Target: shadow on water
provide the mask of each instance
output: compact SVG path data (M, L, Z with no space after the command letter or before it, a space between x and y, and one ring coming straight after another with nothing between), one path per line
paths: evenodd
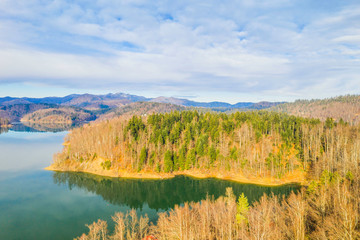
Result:
M55 172L53 176L54 183L61 185L66 185L71 189L76 187L101 196L106 201L115 205L125 205L134 208L141 209L144 204L147 204L150 208L158 210L160 209L165 210L172 208L177 204L181 204L185 202L195 201L196 202L206 198L207 195L217 198L225 193L226 187L231 187L237 197L243 192L248 198L250 204L257 200L265 193L269 195L273 193L280 196L289 194L293 191L298 191L300 187L297 185L290 185L274 187L270 187L247 184L242 184L234 182L216 179L197 179L185 176L176 176L175 178L162 180L149 180L110 178L84 173L62 172Z

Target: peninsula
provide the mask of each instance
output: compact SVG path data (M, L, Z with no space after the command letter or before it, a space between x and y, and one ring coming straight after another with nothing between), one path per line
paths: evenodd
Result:
M54 156L54 162L47 170L84 172L113 177L140 178L168 178L179 174L183 174L201 178L213 177L247 183L252 183L264 185L277 185L291 183L300 183L305 184L307 180L319 177L322 171L330 166L345 172L350 171L351 167L338 161L339 155L347 151L346 156L351 156L351 152L355 147L357 127L350 126L344 123L337 123L330 119L325 122L266 111L238 112L229 115L221 113L199 113L195 110L145 116L121 117L99 122L92 123L72 130L66 138L63 150Z

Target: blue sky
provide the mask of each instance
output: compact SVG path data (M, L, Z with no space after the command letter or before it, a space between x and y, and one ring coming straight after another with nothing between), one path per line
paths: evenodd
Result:
M184 97L200 101L211 101L216 100L234 103L240 101L288 101L307 98L322 98L346 94L360 94L360 1L308 0L282 0L260 1L255 0L221 1L150 1L134 0L130 1L92 0L67 1L63 0L0 0L0 96L62 96L72 93L95 93L122 92L150 97L163 96Z

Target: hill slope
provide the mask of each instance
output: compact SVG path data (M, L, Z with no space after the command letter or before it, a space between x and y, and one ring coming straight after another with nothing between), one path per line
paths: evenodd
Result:
M169 97L159 97L149 100L150 102L169 103L188 107L192 107L211 108L215 109L218 108L222 108L223 110L230 109L241 109L245 108L250 109L263 109L278 105L279 104L284 103L282 102L261 102L257 103L249 102L239 102L235 104L231 104L224 102L220 102L216 101L212 102L200 102L192 101L185 99Z
M154 113L165 113L175 111L182 111L186 109L185 107L177 105L167 103L147 102L135 102L127 105L122 106L112 110L104 114L99 117L99 120L108 119L109 119L120 116L145 115L148 115Z
M323 121L327 118L332 118L336 121L340 121L341 119L352 124L356 124L360 123L360 95L346 95L337 97L319 100L320 99L312 100L298 100L292 103L286 103L270 108L270 110L286 113L297 116L314 118L318 118Z
M147 98L142 96L133 95L122 93L117 93L113 94L111 93L105 95L83 94L74 94L63 97L28 98L18 98L8 97L0 98L0 105L5 105L3 106L18 104L54 104L66 106L74 106L89 109L114 108L135 102L143 102L147 101L151 102L166 103L177 105L192 107L217 108L240 108L261 109L270 107L281 103L277 102L262 102L258 103L248 102L240 102L235 104L231 104L224 102L198 102L185 99L170 97Z
M89 121L96 119L95 115L90 112L86 112L86 111L80 109L68 108L63 107L61 108L54 108L37 110L37 111L30 113L24 116L21 120L23 122L49 123L68 123L70 124L78 122Z
M21 118L25 115L29 113L34 112L38 110L43 109L53 108L57 106L58 105L50 104L45 104L41 103L39 104L31 103L28 103L24 104L4 105L0 105L0 118L5 118L9 120L12 122L20 121Z

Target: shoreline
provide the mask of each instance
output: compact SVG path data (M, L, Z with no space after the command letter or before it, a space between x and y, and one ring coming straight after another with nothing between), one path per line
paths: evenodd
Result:
M205 173L199 170L192 170L178 171L170 173L143 172L130 172L124 169L117 169L119 170L112 169L108 170L98 169L94 170L88 169L81 169L61 168L51 165L43 169L46 170L60 172L78 172L91 174L106 177L117 178L140 179L148 180L155 179L161 180L166 179L170 179L180 175L186 176L198 179L202 179L213 178L223 180L236 182L242 184L250 184L262 186L274 187L288 185L298 185L302 186L306 185L305 179L300 179L286 178L282 179L268 178L250 178L240 175L236 175L229 173Z

